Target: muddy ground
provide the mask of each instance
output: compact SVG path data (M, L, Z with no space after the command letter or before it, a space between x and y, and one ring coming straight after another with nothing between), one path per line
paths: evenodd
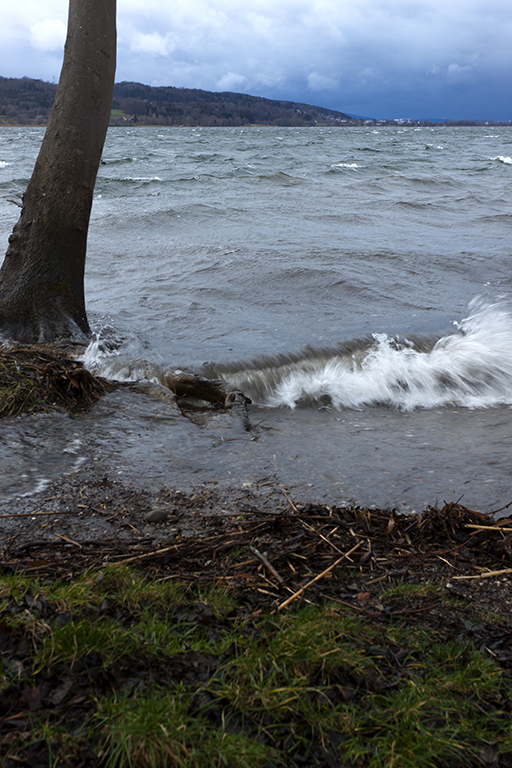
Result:
M135 484L125 485L97 467L62 479L44 492L44 496L17 500L1 508L0 518L2 569L22 568L34 573L67 575L88 566L129 560L145 567L158 567L187 579L216 580L242 587L264 580L276 600L342 558L335 570L319 581L314 591L353 601L355 591L341 586L346 579L357 581L357 594L380 590L386 580L430 582L443 585L472 602L512 620L512 518L493 519L452 502L441 509L430 507L419 515L404 515L396 511L304 504L292 498L287 490L268 480L240 490L217 490L215 486L201 487L188 494L165 487L157 494ZM242 570L225 555L250 547L258 552ZM358 543L358 548L349 558L343 556ZM302 567L293 569L294 558Z

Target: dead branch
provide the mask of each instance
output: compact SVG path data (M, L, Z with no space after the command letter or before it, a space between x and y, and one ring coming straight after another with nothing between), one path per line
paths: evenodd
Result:
M250 546L249 549L263 564L274 576L279 583L283 585L285 584L284 580L272 565L266 557L254 547Z
M205 401L227 409L234 409L239 412L245 430L250 431L251 427L247 411L247 407L252 401L244 395L242 391L232 387L221 379L209 379L195 374L184 372L178 372L166 376L164 380L165 385L176 397L178 401L183 398L192 398Z

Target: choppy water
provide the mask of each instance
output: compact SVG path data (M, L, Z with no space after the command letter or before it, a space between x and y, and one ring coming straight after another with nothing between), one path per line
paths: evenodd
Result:
M102 373L123 378L161 378L166 370L180 367L216 374L241 387L254 401L251 417L256 429L247 435L229 416L219 416L200 428L157 401L112 396L82 421L45 417L1 425L0 456L9 465L3 498L34 491L43 480L108 457L119 474L142 481L180 485L216 481L241 485L270 476L291 488L295 495L413 508L462 496L465 504L488 512L511 501L512 307L510 299L511 242L512 128L372 128L288 129L119 128L110 130L97 183L90 234L86 289L91 322L98 336L87 352L87 362ZM41 129L0 128L0 232L4 251L19 210L7 201L24 192L42 136Z

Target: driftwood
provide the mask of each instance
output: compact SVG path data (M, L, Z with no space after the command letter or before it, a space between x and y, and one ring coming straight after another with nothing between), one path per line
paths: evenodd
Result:
M177 372L174 374L166 376L164 382L166 387L175 394L177 398L189 397L203 400L226 407L231 407L238 404L246 405L252 402L241 391L232 387L224 381L220 379L211 379L185 372Z
M82 367L80 362L65 348L0 344L0 416L9 416L61 407L72 413L87 409L103 395L121 387L127 387L156 396L171 405L177 405L185 415L190 416L189 411L208 403L217 408L229 409L239 416L246 431L251 430L247 407L252 402L242 392L220 379L210 379L191 373L181 371L163 376L162 383L146 381L124 383L108 380L94 375Z
M221 379L210 379L187 372L177 372L173 374L167 374L163 379L163 384L146 381L141 381L131 385L137 391L147 392L169 403L175 403L184 411L185 401L197 401L209 403L217 407L232 410L240 416L245 430L250 431L251 427L247 407L252 401L244 395L242 391L234 388Z
M185 372L178 372L165 377L165 386L176 396L178 403L185 398L191 398L207 402L237 412L241 419L245 430L250 431L251 427L248 415L247 407L252 401L244 395L242 391L231 386L221 379L210 379L197 375Z

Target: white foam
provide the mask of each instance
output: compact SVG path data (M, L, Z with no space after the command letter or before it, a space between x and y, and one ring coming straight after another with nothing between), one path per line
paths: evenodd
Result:
M18 494L14 494L12 498L27 498L31 496L36 495L44 491L51 483L50 479L44 478L39 478L36 483L34 488L24 493Z
M100 363L107 353L104 339L102 337L101 333L96 333L81 357L82 364L85 368L97 371ZM112 350L109 354L119 354L117 350Z
M0 168L4 168L11 165L11 164L6 161L0 161Z
M269 399L268 405L293 407L304 401L328 402L335 408L359 408L366 405L386 405L400 409L431 408L453 404L470 408L512 403L512 314L495 306L486 306L457 324L457 332L440 339L429 352L418 351L413 346L382 334L374 334L375 342L359 361L348 356L334 357L314 371L295 371L284 377Z
M131 176L127 176L122 179L122 180L127 181L145 181L149 182L154 181L162 181L164 180L160 177L156 176L149 177Z
M96 374L106 378L122 382L131 382L143 380L160 382L161 372L159 367L147 361L130 356L127 350L122 354L119 348L121 344L105 338L99 332L89 344L81 358L83 366Z
M497 156L492 158L493 160L497 160L504 164L511 165L512 165L512 159L511 157L501 156Z
M66 454L71 454L76 455L81 447L82 441L78 438L74 438L76 439L71 440L69 444L62 450L62 453Z
M262 367L251 365L216 373L230 383L246 392L256 404L274 407L319 404L338 409L382 405L406 411L454 405L470 408L487 407L502 404L512 405L512 313L500 305L485 305L474 302L472 315L455 324L455 331L430 344L419 344L382 333L373 333L373 341L344 346L343 351L307 350L303 356L291 356L283 360L266 360ZM112 344L97 337L88 347L83 357L83 365L106 377L123 381L146 380L165 383L165 371L161 366L128 354L120 354Z

